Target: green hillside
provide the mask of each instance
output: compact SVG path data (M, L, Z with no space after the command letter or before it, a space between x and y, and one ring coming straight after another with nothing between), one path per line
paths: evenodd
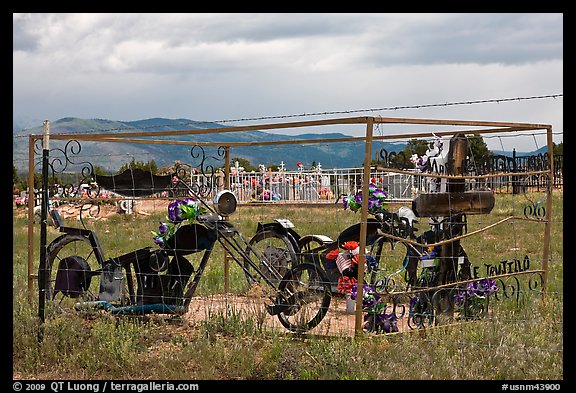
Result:
M284 163L287 169L296 169L296 162L302 162L305 167L320 163L325 169L336 168L357 167L362 164L364 153L364 144L360 142L347 142L345 143L326 143L295 145L281 145L231 148L231 157L240 157L246 159L255 166L262 164L269 166ZM77 161L86 161L112 171L133 159L146 162L153 160L160 166L179 160L194 165L194 159L191 155L192 146L184 145L93 142L82 141L80 152L77 156ZM186 119L174 119L156 118L134 121L116 121L101 119L83 119L68 117L51 123L50 134L67 133L108 133L112 134L125 132L187 130L226 127L218 123L199 122ZM207 142L254 142L348 137L341 133L319 134L306 134L295 136L276 134L258 131L158 137L153 139ZM22 137L31 134L42 134L42 126L14 132L13 145L14 165L20 170L27 168L28 138ZM373 146L375 150L384 147L390 151L400 151L405 145L376 142ZM65 141L54 141L49 147L64 149ZM217 147L206 147L206 155L215 155Z

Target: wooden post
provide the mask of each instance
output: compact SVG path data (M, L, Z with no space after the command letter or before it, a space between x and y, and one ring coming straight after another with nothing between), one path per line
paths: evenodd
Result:
M370 116L367 120L365 147L364 168L362 186L362 202L361 215L360 238L358 266L358 281L355 314L355 334L358 335L363 332L363 317L362 313L363 303L363 293L364 273L365 255L367 231L368 209L368 201L370 177L370 168L372 149L372 140L374 119Z
M542 289L542 294L544 298L546 295L548 272L548 266L550 251L551 219L552 221L552 184L554 173L552 128L550 125L547 129L548 162L549 177L546 191L547 195L544 233L544 247L542 261L543 278Z
M229 190L230 186L230 147L226 145L225 150L224 173L224 189ZM227 293L229 292L229 278L230 258L227 252L224 250L224 292ZM224 219L228 220L228 216Z
M27 262L28 270L27 268L28 276L28 301L31 305L33 301L33 284L35 276L33 272L34 242L34 197L35 199L34 190L34 146L35 140L33 136L29 134L29 142L28 157L29 161L28 170L28 231L28 258Z
M47 280L46 275L46 251L47 246L46 242L47 238L47 213L49 201L48 180L49 150L49 135L50 125L48 120L44 120L43 144L42 159L42 198L41 211L40 234L40 250L39 273L39 302L38 315L40 323L43 324L45 320L45 306L46 292L45 294ZM40 329L38 339L41 342L43 335L42 329Z

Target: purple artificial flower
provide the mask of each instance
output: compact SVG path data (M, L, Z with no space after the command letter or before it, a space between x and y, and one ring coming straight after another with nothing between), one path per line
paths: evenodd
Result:
M489 295L495 293L498 289L496 281L486 278L478 282L478 285L481 289L483 295Z
M168 206L168 217L170 221L177 224L183 221L181 214L180 208L180 204L184 203L184 201L178 199L171 202Z
M169 229L168 224L164 223L165 222L160 221L159 231L162 235L163 234L167 233Z
M158 232L156 232L152 231L154 243L158 245L163 246L165 242L174 232L174 228L171 223L167 223L160 221Z
M467 295L466 296L466 291L458 291L458 293L454 296L454 300L456 304L456 305L460 307L464 302ZM413 299L415 299L414 297Z
M481 280L472 282L467 285L465 290L461 290L453 297L457 305L460 306L468 299L475 299L473 298L483 299L487 296L492 294L498 291L498 289L496 281L486 278Z
M375 189L372 193L372 197L380 199L384 199L388 196L386 192L379 189Z
M384 332L389 333L394 332L398 332L397 321L397 317L393 314L383 314L381 319L380 321L380 325L384 331Z
M381 206L382 205L382 201L380 199L371 197L368 200L368 210L371 212L377 211Z
M377 317L377 327L389 334L392 328L391 325L391 323L387 317L386 319L386 314L382 315Z
M343 197L343 205L344 209L349 209L354 212L357 212L361 207L361 206L356 200L356 198L352 198L348 195Z
M385 314L386 303L381 301L381 297L375 292L373 288L365 284L364 285L363 297L364 325L364 329L370 332L383 332L387 333L394 332L398 332L397 317L395 314ZM351 289L351 298L356 299L358 286L354 284ZM411 298L411 305L413 300L417 298Z
M366 284L364 284L363 295L363 300L364 308L372 308L375 304L380 298L380 296L376 294L373 288ZM351 297L354 301L356 299L358 287L356 283L351 289ZM369 305L369 307L365 306Z
M352 286L351 289L350 296L351 294L351 299L354 300L356 299L357 291L357 284L356 284Z
M398 332L397 317L393 314L377 314L369 313L364 316L364 320L365 322L364 327L367 331L372 332L386 332L384 333Z
M196 200L190 197L188 197L181 202L184 204L190 206L195 206L197 205Z
M363 309L370 310L371 310L375 307L378 300L378 297L373 294L365 294L363 297Z
M381 210L385 202L385 200L388 196L387 192L383 191L377 187L374 183L370 183L369 188L368 211L373 214L374 214ZM349 209L355 212L361 209L363 200L362 195L362 190L360 190L354 195L353 199L350 195L343 197L343 206L345 210Z

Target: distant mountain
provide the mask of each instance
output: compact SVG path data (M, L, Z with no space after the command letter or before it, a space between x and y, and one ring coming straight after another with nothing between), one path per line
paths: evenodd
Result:
M516 155L517 157L524 156L530 156L547 153L548 149L547 145L545 145L536 150L530 152L526 152L516 151ZM513 156L513 151L492 150L494 151L491 152L495 155L501 155L511 157Z
M37 119L31 118L33 117L23 116L14 116L13 119L13 132L14 132L38 126L39 124L43 124L43 120Z
M305 134L293 136L269 133L260 131L247 131L243 132L155 137L149 139L175 140L189 142L190 145L155 144L96 142L81 141L81 152L74 158L75 162L86 161L115 172L122 165L132 160L148 162L153 159L159 167L179 160L197 167L200 158L191 157L192 152L196 155L198 151L191 151L194 142L254 142L320 139L350 137L341 133L319 134ZM361 166L364 156L364 142L339 142L290 145L231 147L231 158L239 157L247 159L254 166L261 164L268 166L283 163L288 170L296 169L296 163L300 161L306 167L320 163L324 169L355 167ZM112 136L116 133L126 132L149 131L189 130L227 127L218 123L200 122L187 119L174 119L156 118L134 121L115 121L103 119L83 119L68 117L50 123L50 134L65 133L108 133ZM25 136L32 134L42 134L42 127L13 130L13 164L20 170L26 170L28 165L28 140ZM388 152L404 150L405 144L399 144L374 141L373 146L374 156L379 149L386 148ZM66 142L53 140L50 145L51 149L59 148L63 149ZM217 147L204 147L206 155L216 155Z

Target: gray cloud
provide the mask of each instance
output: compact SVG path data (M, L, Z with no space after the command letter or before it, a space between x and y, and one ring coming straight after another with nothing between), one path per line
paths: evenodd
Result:
M28 30L26 25L25 16L15 16L13 19L13 51L33 51L37 46L36 40L33 34Z
M41 39L45 52L70 51L73 47L91 60L106 62L106 54L111 53L120 56L124 50L132 57L134 67L140 57L148 62L147 71L156 60L159 66L164 66L165 56L171 56L174 63L204 60L208 62L230 60L230 65L243 63L250 64L251 55L265 56L265 51L271 44L280 49L272 53L278 63L289 61L301 51L304 56L317 51L324 56L330 52L349 55L349 62L371 61L378 66L401 64L500 63L511 64L562 58L562 32L563 18L561 14L150 14L50 15L35 14L25 17L15 18L13 29L15 51L36 49ZM244 55L237 57L222 56L222 51L242 48ZM302 49L304 45L308 46L308 51Z
M454 14L440 15L428 14L411 22L409 16L404 23L385 34L380 31L375 31L372 43L373 49L367 59L380 67L395 64L452 64L466 63L489 64L493 63L514 64L563 59L562 15L534 14Z

